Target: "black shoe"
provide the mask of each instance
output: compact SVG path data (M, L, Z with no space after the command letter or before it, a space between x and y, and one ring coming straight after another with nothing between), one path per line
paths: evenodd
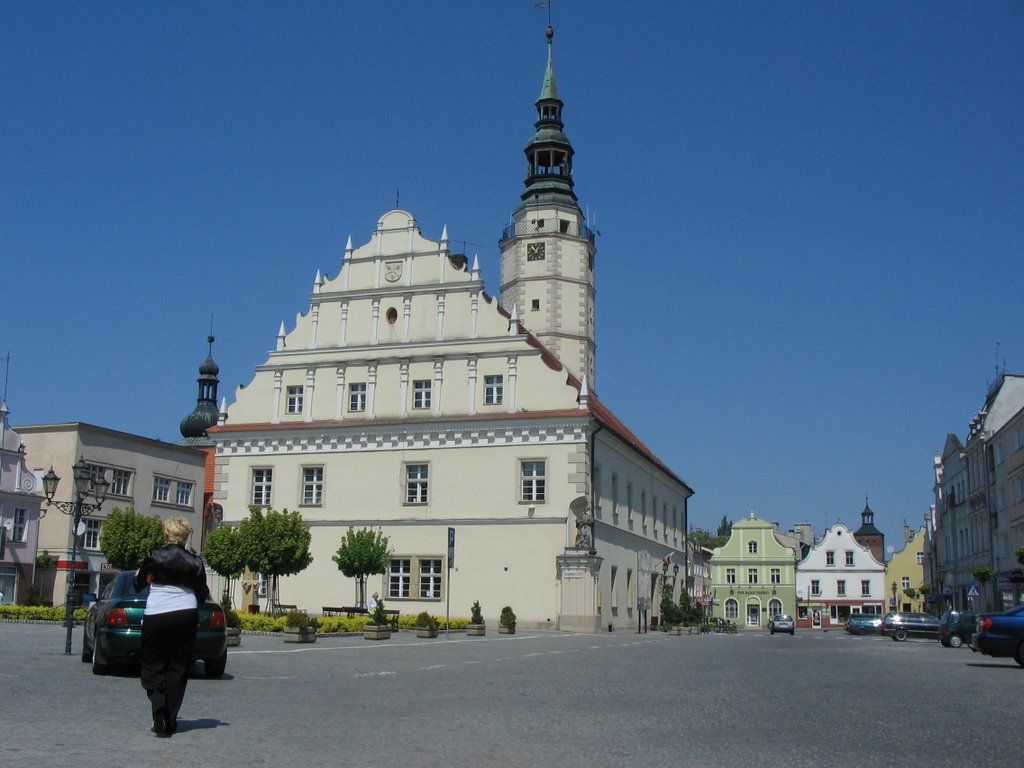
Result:
M168 736L172 733L168 729L167 723L165 715L165 711L161 709L154 716L151 731L158 736Z
M172 719L165 719L166 733L167 736L170 736L176 733L178 724L177 718Z

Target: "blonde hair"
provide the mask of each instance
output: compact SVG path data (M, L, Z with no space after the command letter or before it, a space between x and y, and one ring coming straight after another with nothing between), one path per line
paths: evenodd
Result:
M175 515L164 521L163 528L165 540L170 544L184 544L187 540L191 532L191 526L183 517Z

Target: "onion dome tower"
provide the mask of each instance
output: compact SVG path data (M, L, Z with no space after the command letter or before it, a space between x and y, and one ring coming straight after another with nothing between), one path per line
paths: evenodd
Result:
M861 514L862 524L853 534L855 541L867 548L879 563L885 564L884 543L884 534L876 528L873 522L874 513L870 508L866 499L864 509Z
M180 422L180 431L183 438L178 444L193 445L212 445L206 430L218 423L217 393L219 368L212 358L212 345L215 339L211 334L207 339L209 346L208 358L199 366L198 391L197 402L194 410Z
M518 319L580 380L585 378L593 391L596 382L595 279L594 272L595 232L587 226L574 190L573 169L574 150L564 131L562 115L564 105L558 94L552 55L554 30L547 26L547 61L540 95L535 104L537 115L534 132L524 148L527 174L521 199L499 241L501 256L500 292L502 306L516 313Z

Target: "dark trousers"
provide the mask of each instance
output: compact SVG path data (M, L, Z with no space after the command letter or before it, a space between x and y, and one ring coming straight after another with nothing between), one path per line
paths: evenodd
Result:
M142 634L141 682L150 700L154 719L162 714L171 725L175 722L186 690L198 621L198 611L193 609L144 616Z

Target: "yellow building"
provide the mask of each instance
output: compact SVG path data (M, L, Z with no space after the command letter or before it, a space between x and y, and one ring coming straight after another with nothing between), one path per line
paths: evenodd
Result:
M888 590L887 604L889 611L911 612L925 612L926 598L932 586L925 583L924 572L924 560L925 528L923 526L914 533L908 528L904 528L904 538L906 542L904 548L898 552L893 553L887 564L886 573L886 582Z

